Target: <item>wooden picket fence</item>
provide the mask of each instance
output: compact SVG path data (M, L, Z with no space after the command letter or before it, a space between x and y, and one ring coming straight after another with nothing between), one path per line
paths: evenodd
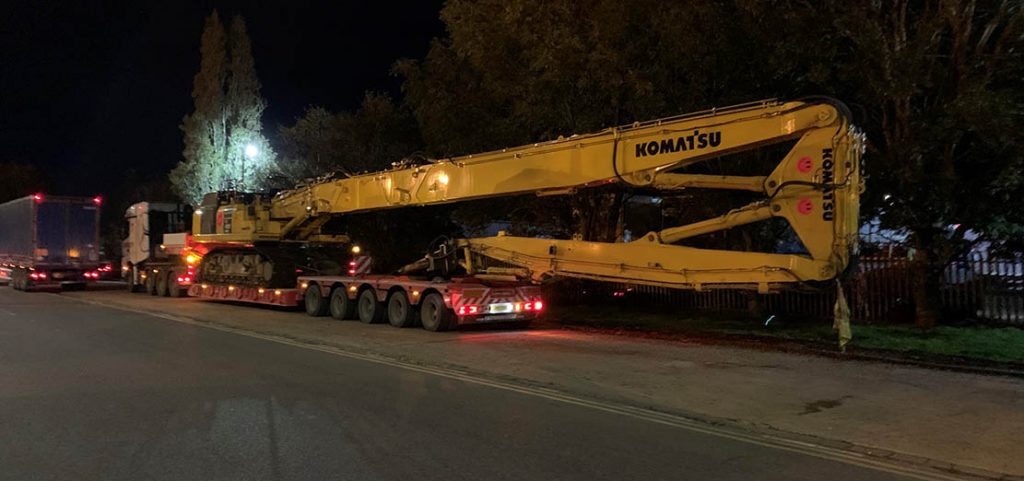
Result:
M831 319L836 298L836 288L825 288L818 290L794 290L762 295L751 292L731 290L687 291L660 287L624 284L588 283L577 283L577 291L568 296L570 301L626 295L651 305L700 311L747 313L757 312L766 315L780 315L813 319ZM995 324L1024 326L1024 265L1021 261L984 259L976 256L949 265L941 284L942 308L949 318ZM914 312L911 267L911 260L899 257L872 256L860 258L857 273L844 281L843 286L853 321L869 323L912 323Z

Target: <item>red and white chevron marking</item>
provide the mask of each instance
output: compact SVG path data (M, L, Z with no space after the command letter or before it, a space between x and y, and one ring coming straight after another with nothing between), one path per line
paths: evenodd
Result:
M349 262L348 274L352 276L359 275L368 274L372 265L372 257L367 255L363 255L361 256L355 256L352 261Z

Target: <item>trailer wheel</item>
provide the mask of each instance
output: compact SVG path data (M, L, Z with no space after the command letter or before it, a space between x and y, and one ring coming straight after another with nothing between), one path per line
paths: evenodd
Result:
M156 281L156 290L155 295L159 296L166 297L170 295L168 287L169 280L169 273L165 272L162 272L158 274Z
M383 306L377 300L375 292L372 287L361 292L359 296L357 308L359 320L364 323L370 324L379 323L383 320L384 312Z
M404 291L395 291L389 298L387 310L388 321L392 326L400 328L410 327L414 325L416 320L415 310L411 306L407 296Z
M312 283L308 285L308 286L304 294L304 302L307 315L315 317L320 317L324 316L328 313L329 305L322 295L319 285Z
M445 304L441 295L437 293L430 293L421 301L420 316L422 327L427 330L437 332L450 330L455 324L451 311Z
M340 286L333 289L330 297L329 308L331 316L336 319L341 320L353 319L355 316L355 302L349 299L346 290L344 286Z

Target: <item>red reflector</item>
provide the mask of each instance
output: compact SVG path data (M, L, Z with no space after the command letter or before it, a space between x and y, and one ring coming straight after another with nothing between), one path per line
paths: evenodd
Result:
M528 302L524 304L524 310L529 311L533 310L534 307L533 304L534 303Z
M534 310L539 311L541 311L542 310L544 305L542 301L535 301L534 304Z
M474 315L479 313L479 306L475 305L464 305L459 307L458 312L459 315Z
M469 314L477 314L479 311L479 307L475 305L469 305L468 308Z
M38 193L33 195L33 199L38 203L43 201L43 195L40 193Z
M102 202L102 198L101 196L97 196L93 198L93 202L98 205L100 205Z

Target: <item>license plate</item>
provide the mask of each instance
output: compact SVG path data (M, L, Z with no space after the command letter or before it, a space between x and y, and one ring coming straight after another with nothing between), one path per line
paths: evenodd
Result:
M497 304L490 304L489 306L488 313L492 314L496 314L507 313L512 312L514 308L512 303L501 303Z
M52 276L55 279L60 279L64 278L64 275L65 274L57 272L59 273L53 273Z
M505 314L492 316L488 316L484 318L478 320L478 322L488 322L508 320L516 320L518 315L513 313L514 314Z

